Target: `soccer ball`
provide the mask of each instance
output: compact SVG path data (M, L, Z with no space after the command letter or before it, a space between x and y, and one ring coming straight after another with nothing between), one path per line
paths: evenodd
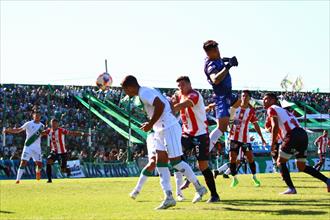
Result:
M105 72L101 74L97 77L96 83L97 87L101 90L105 90L109 88L112 85L113 81L113 80L109 73Z

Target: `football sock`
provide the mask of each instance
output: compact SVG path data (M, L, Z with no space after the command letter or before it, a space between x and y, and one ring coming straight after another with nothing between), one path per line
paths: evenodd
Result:
M209 189L211 193L211 196L218 196L216 189L216 187L212 172L212 171L208 168L203 171L202 172L203 175L207 186Z
M312 167L307 165L306 164L304 171L302 171L324 182L325 183L327 183L328 178L318 171Z

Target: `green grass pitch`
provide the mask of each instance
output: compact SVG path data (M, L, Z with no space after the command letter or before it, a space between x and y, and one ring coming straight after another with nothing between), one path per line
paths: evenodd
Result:
M207 219L249 219L253 220L260 219L296 219L312 219L316 220L330 219L330 193L327 193L325 184L303 173L293 173L292 177L298 191L298 195L278 195L281 191L285 190L285 186L278 174L259 174L262 186L258 188L254 187L250 175L240 175L238 188L229 188L230 180L218 177L216 181L218 189L221 195L221 202L216 204L208 204L204 201L209 197L209 193L203 201L195 204L190 203L194 193L193 186L183 192L187 200L168 210L155 211L154 208L159 205L163 196L160 187L158 177L152 177L148 179L143 190L135 201L127 196L135 185L138 178L104 178L82 179L55 179L52 184L47 184L45 180L22 180L20 185L16 185L14 180L8 180L0 181L0 219L78 219L132 219L183 219L187 220L196 219L202 220ZM325 173L329 178L329 171ZM175 182L172 178L172 187ZM204 183L203 178L198 178Z

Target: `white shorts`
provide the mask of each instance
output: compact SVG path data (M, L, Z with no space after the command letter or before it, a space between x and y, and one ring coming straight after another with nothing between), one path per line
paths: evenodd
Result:
M150 135L149 133L146 140L148 155L149 160L153 157L157 156L156 155L156 149L157 141L154 137L154 133L150 133Z
M41 160L41 150L40 146L35 146L31 145L29 146L24 146L21 158L21 160L24 160L29 161L31 157L35 162L38 161L40 162Z
M183 154L182 149L181 141L182 133L182 129L178 122L174 124L174 125L168 128L158 132L155 132L154 137L156 144L155 146L156 150L163 151L167 151L169 159L170 158L180 157Z

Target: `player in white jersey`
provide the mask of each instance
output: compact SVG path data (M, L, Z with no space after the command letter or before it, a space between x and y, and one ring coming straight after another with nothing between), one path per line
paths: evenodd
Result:
M210 155L209 152L210 143L208 131L208 125L205 108L204 101L202 95L197 91L192 88L190 80L188 76L182 76L177 79L178 90L175 94L172 99L172 103L174 106L174 112L180 112L180 114L183 125L182 127L183 133L181 140L182 145L186 151L194 149L195 155L198 161L198 166L204 177L206 183L211 193L211 198L207 201L208 203L219 202L220 198L217 192L215 183L212 172L209 168L208 163Z
M22 153L20 165L17 174L16 183L19 184L24 171L27 164L31 157L33 159L36 165L36 179L40 181L42 165L41 152L41 135L43 134L44 126L40 121L41 117L40 113L36 108L33 113L33 120L27 122L19 128L9 128L5 129L4 133L17 134L26 131L26 139Z
M264 96L263 100L264 108L267 109L267 116L271 122L272 132L271 130L272 138L271 145L272 153L276 152L276 145L278 142L278 133L280 133L283 138L283 142L280 148L279 155L277 161L278 166L281 170L282 176L288 187L288 189L281 194L296 194L297 192L290 177L290 173L286 165L286 163L294 154L296 158L296 164L299 171L304 172L322 181L327 184L327 189L330 193L330 179L325 176L318 171L314 168L306 164L307 151L308 141L308 137L306 131L302 128L300 126L296 118L291 113L284 109L276 105L277 101L276 95L272 93L269 93Z
M328 136L328 131L326 130L324 130L322 135L317 138L314 143L317 147L318 149L318 154L320 159L319 162L313 167L316 169L319 171L320 171L325 161L327 148L329 148L330 146L330 140Z
M170 172L168 166L168 160L170 160L172 167L183 173L188 179L188 180L194 184L196 191L195 198L191 201L194 203L201 200L203 195L207 192L206 188L200 184L196 176L188 164L181 160L182 153L181 138L181 128L177 120L173 114L170 104L166 98L157 90L153 88L141 87L135 77L131 75L125 77L121 84L124 91L129 97L138 96L142 102L149 119L149 121L142 124L141 129L147 132L152 129L155 132L154 137L158 143L156 147L156 164L157 170L160 175L160 182L165 195L165 199L157 209L166 209L177 204L176 203L173 197L170 182Z
M154 133L149 133L146 140L148 155L148 164L143 168L141 172L137 183L135 187L131 193L129 195L132 199L136 199L139 194L141 191L148 177L153 176L153 173L156 167L156 147L158 143L157 139L154 138ZM181 172L175 171L174 174L176 182L176 189L177 201L181 202L184 201L184 197L181 189L180 188L183 182L183 177Z

